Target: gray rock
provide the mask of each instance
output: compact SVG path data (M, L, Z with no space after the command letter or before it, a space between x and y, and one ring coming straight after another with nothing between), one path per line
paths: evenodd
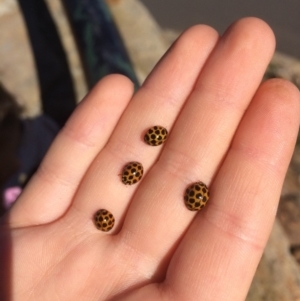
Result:
M275 223L265 250L256 272L246 301L300 301L300 271L296 261L289 251L289 242L281 226L277 220Z
M164 55L169 45L165 40L163 36L160 28L145 6L139 0L128 0L124 1L120 0L105 0L109 6L117 26L121 34L138 77L141 83L142 83L162 56Z

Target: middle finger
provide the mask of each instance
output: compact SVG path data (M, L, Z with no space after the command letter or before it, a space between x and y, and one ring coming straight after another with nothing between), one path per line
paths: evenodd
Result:
M132 196L139 185L125 186L121 181L120 174L124 165L132 160L142 163L145 173L156 159L161 150L161 146L153 147L146 145L142 138L142 133L148 128L155 125L161 125L170 129L183 104L192 90L199 73L219 38L217 32L208 26L200 25L190 29L181 36L154 70L147 80L133 98L124 112L109 142L97 156L84 177L67 216L73 221L75 217L79 217L78 222L86 220L87 216L91 217L98 209L106 209L112 212L118 225L119 224ZM113 230L117 231L117 224ZM190 72L185 72L186 68Z

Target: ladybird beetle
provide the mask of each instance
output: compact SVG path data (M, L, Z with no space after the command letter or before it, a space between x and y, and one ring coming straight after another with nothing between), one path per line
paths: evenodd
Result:
M137 162L129 162L124 168L122 174L122 182L126 185L131 185L136 183L141 180L141 179L143 175L143 167L141 163Z
M104 209L101 209L97 211L94 216L94 221L97 228L98 229L102 231L106 232L110 231L113 227L115 222L115 220L112 214L108 211Z
M161 126L154 126L150 128L149 128L144 137L144 141L148 144L152 146L156 146L160 145L165 142L166 138L167 140L168 130Z
M192 211L198 211L202 209L206 204L209 199L209 191L207 186L202 182L196 182L191 185L186 189L184 197L185 204L188 209Z

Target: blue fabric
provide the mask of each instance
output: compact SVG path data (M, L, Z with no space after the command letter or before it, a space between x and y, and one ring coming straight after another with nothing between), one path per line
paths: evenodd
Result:
M53 120L46 116L40 116L33 119L27 119L22 121L22 132L20 144L17 153L17 157L19 161L20 165L19 170L12 176L8 180L4 185L4 190L8 188L17 186L23 188L27 182L36 170L41 162L58 132L60 127L56 124Z
M44 0L18 0L19 6L22 12L25 22L32 50L36 68L37 75L40 87L41 101L43 112L52 118L62 127L73 111L76 104L75 92L71 75L66 55L55 24Z
M85 69L88 84L90 88L100 79L109 74L116 73L122 74L131 79L137 89L139 84L125 47L117 29L111 14L104 0L62 0L68 14L82 59Z

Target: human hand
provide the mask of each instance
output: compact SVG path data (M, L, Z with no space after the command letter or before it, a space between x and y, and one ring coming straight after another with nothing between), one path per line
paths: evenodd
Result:
M0 257L5 259L1 272L1 300L98 300L170 300L174 301L211 300L244 300L272 226L282 185L294 146L299 125L300 107L299 91L291 84L283 80L276 79L261 83L262 77L274 50L274 37L268 26L260 20L248 18L235 22L220 39L214 30L206 26L195 26L184 33L168 52L136 94L132 98L132 85L127 78L117 75L110 76L100 81L78 107L51 147L41 166L7 216L2 219ZM182 199L187 185L200 180L210 187L210 199L206 207L198 213L187 210ZM129 161L138 161L143 164L145 173L140 183L126 187L118 176ZM162 125L171 132L164 146L152 147L143 142L143 132L153 125ZM93 224L93 215L99 209L107 209L115 216L115 227L109 232L100 232Z

